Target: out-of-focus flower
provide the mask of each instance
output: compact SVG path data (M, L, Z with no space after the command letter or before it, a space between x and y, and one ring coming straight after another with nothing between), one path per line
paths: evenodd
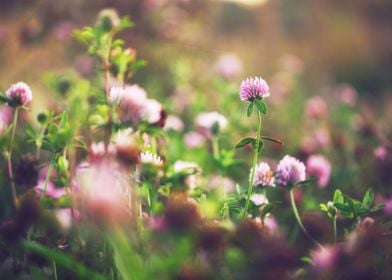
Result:
M318 185L323 188L327 186L328 185L331 173L331 165L328 159L321 155L311 155L308 159L306 163L306 167L308 176L315 176L318 180Z
M109 31L119 26L120 24L120 19L117 13L114 9L104 9L99 13L98 18L97 25L98 25L106 31Z
M216 70L218 74L227 79L233 78L238 76L242 73L243 69L243 66L241 61L238 56L232 53L225 53L220 56L219 57L215 65L215 70Z
M108 100L113 104L119 104L122 99L124 95L124 91L125 91L123 87L117 86L112 86L109 92Z
M198 183L198 178L197 174L201 172L201 168L200 167L197 163L178 160L173 164L173 166L174 172L179 173L183 172L187 172L192 173L186 177L185 182L185 183L190 190L194 190Z
M211 134L215 135L226 128L228 124L228 122L226 118L222 115L216 112L204 112L196 116L195 121L195 125L200 129L202 133L206 133L207 137L211 135Z
M380 146L375 149L374 150L373 152L374 156L377 160L384 161L387 157L388 155L388 151L386 147L384 146Z
M46 197L50 197L54 199L57 199L67 194L66 190L63 188L57 188L52 182L48 181L46 188L45 195ZM35 188L34 188L37 193L41 196L42 196L45 186L45 180L40 180Z
M191 149L194 148L198 148L204 145L205 141L206 141L204 136L200 133L195 131L193 131L186 133L184 136L184 142L187 147Z
M262 225L262 229L267 231L267 233L274 235L278 234L279 232L279 230L278 225L276 220L272 215L268 214L263 219L263 220L259 217L254 218L254 221L259 224Z
M235 184L236 184L232 179L228 177L224 177L216 175L212 176L211 176L208 181L208 187L212 188L213 189L221 188L222 189L224 193L234 193L235 191Z
M73 188L74 195L79 199L82 210L85 213L99 218L99 221L104 220L108 222L121 221L127 217L127 195L129 192L129 178L126 171L121 168L114 160L105 160L98 163L92 163L88 165L81 166L77 168L75 179L75 188Z
M304 164L297 159L288 155L287 155L278 163L275 177L276 179L276 183L279 185L286 186L298 183L299 182L304 181L306 177L306 169Z
M97 142L99 143L94 142L93 144L92 142L89 148L89 160L91 161L95 161L103 159L106 153L105 148L105 144L102 142ZM107 154L110 155L115 155L116 153L116 148L113 144L109 144L107 148Z
M162 114L163 109L161 104L156 100L152 99L147 99L144 103L141 112L141 119L148 122L148 123L153 124L157 123L161 120Z
M142 164L147 164L152 165L158 167L163 165L163 161L162 161L161 157L156 154L149 152L142 152L140 155L140 159Z
M9 125L9 124L12 120L12 110L10 107L6 106L1 106L0 109L0 136L1 134L5 128L5 127Z
M324 128L319 128L314 131L309 135L304 137L302 147L303 145L303 150L308 153L312 153L313 152L317 149L323 149L329 146L330 142L331 142L330 138L330 134L328 130Z
M79 74L83 76L87 76L91 74L93 72L95 64L94 58L91 57L87 55L80 55L76 57L74 61L74 67L78 72Z
M304 69L304 65L303 60L299 57L295 55L291 54L285 54L280 60L281 67L286 71L292 74L300 74L302 73Z
M72 225L73 222L78 220L80 218L80 214L78 210L69 208L61 208L63 209L58 209L54 210L54 214L60 227L65 231L70 229Z
M384 200L384 208L383 210L385 215L390 216L392 216L392 198L391 198Z
M338 252L339 251L337 247L320 247L311 253L312 265L313 269L317 270L318 271L327 271L333 269L335 264L337 260Z
M264 187L265 186L275 186L275 179L272 172L270 167L267 163L263 162L260 162L255 168L255 173L253 183L254 186ZM249 173L252 173L252 169L251 172Z
M316 96L307 100L305 107L305 112L307 117L311 118L320 119L326 116L327 112L327 105L325 101L322 97L318 96Z
M254 99L265 98L270 96L269 86L265 80L259 77L254 77L256 78L248 78L242 82L241 86L240 87L240 99L243 101L247 101L252 102Z
M250 200L257 206L261 206L269 203L269 200L262 194L256 193L254 194L250 197Z
M178 117L173 115L168 115L165 123L164 130L168 130L167 131L171 130L180 132L184 130L184 124L182 120Z
M127 165L131 165L136 164L140 161L140 153L135 136L133 133L132 129L128 129L120 131L115 135L115 148L117 153L117 157L121 160L121 162Z
M338 86L337 86L335 90L335 91L338 96L338 97L342 103L347 105L350 106L354 106L356 103L358 98L358 94L356 90L351 85L347 84L342 84Z
M70 21L63 21L59 23L54 27L54 34L57 39L61 41L65 41L69 39L71 36L72 31L75 27L73 23Z
M6 91L6 95L10 102L12 106L24 106L31 102L32 100L32 94L31 90L29 86L23 82L18 82L14 84Z

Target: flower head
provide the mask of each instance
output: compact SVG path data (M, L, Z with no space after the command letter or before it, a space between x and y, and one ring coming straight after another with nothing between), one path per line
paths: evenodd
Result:
M162 161L161 157L156 154L148 152L141 152L140 157L141 163L145 164L149 164L158 167L163 165L163 161Z
M141 119L151 124L159 123L162 117L162 113L163 109L161 104L156 100L152 99L147 99L144 104L144 105L141 110Z
M315 176L318 180L318 185L322 188L326 187L329 181L331 173L331 165L330 163L324 156L320 155L313 155L308 158L308 159L306 163L307 173L311 176Z
M256 206L261 206L269 203L268 199L262 194L256 193L252 195L250 199Z
M306 170L305 166L302 162L295 158L288 155L286 155L278 164L276 173L275 178L276 176L276 183L279 185L286 186L298 183L305 180L306 176L305 170Z
M260 162L255 168L255 173L253 183L254 186L275 186L275 179L269 165L264 162Z
M23 82L18 82L14 84L6 91L6 95L12 105L21 106L22 106L26 105L32 101L32 94L31 90L29 86Z
M243 101L250 101L250 102L256 99L264 98L270 96L269 86L265 80L259 77L254 77L256 78L248 78L242 82L241 86L240 87L240 99Z
M206 140L205 138L201 133L194 131L189 131L191 132L187 132L184 136L184 142L186 146L187 147L191 149L193 148L197 148L202 147Z

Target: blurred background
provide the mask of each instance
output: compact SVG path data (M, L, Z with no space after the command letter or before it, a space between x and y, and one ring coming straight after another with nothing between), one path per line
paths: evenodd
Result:
M33 110L40 112L53 97L51 88L47 86L49 71L63 75L75 75L91 80L97 71L94 60L86 54L84 47L72 37L72 30L93 24L100 9L107 7L115 8L122 16L129 15L135 23L135 28L120 34L129 46L137 50L137 56L149 64L128 81L145 87L149 94L162 102L169 114L179 115L185 122L185 131L192 129L192 121L196 113L204 110L216 110L229 118L232 130L222 140L227 148L234 144L233 140L249 131L248 121L242 113L246 108L238 100L238 88L241 81L248 76L262 76L271 85L270 113L265 125L265 131L285 141L285 147L269 146L265 156L273 158L290 152L306 161L308 154L319 153L326 155L333 164L333 174L331 182L345 185L349 191L362 193L369 184L387 196L392 196L390 188L392 181L390 172L392 161L390 156L392 111L392 2L388 0L300 0L296 1L286 0L115 0L70 0L66 1L48 0L0 0L0 89L5 90L11 83L22 80L30 84L35 94ZM246 178L246 173L233 175ZM188 153L190 158L196 154Z

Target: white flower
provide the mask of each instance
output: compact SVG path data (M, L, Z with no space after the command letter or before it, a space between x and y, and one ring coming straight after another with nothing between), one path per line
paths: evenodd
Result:
M161 158L161 157L156 154L148 152L141 152L140 156L141 158L141 162L144 164L150 164L154 166L162 166L163 162Z
M213 133L224 130L227 127L228 123L227 119L222 115L217 112L203 112L205 113L201 113L196 117L195 122L196 126L203 129L207 129L209 131ZM216 130L218 131L213 131Z

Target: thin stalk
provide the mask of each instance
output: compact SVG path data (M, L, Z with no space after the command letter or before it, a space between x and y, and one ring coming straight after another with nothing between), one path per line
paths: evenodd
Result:
M11 183L13 202L15 208L18 204L18 200L16 191L16 187L14 179L13 171L12 166L12 146L14 141L16 130L18 119L19 108L16 108L14 112L13 118L13 122L12 127L11 136L8 148L7 157L8 173Z
M297 208L295 203L294 194L294 189L293 187L290 191L290 200L293 211L297 221L300 227L305 234L318 246L323 249L325 248L317 241L311 236L304 226L302 222Z
M52 164L53 160L51 160L49 164L48 171L45 179L43 191L40 199L41 201L41 205L44 201L44 199L46 192L46 191L49 181L51 173L52 168Z
M219 143L218 137L214 136L212 138L212 143L213 155L214 159L218 160L220 158Z
M335 217L333 219L333 223L334 239L334 243L338 242L337 241L337 221Z
M57 271L56 263L53 259L52 264L52 265L54 277L55 280L58 280Z
M243 213L243 217L241 218L245 218L249 207L251 194L252 193L254 177L255 175L255 171L258 159L260 141L261 131L261 126L262 120L260 111L257 110L258 120L258 125L256 139L257 139L256 146L254 150L252 168L251 175L249 179L248 189L247 194L245 206Z

